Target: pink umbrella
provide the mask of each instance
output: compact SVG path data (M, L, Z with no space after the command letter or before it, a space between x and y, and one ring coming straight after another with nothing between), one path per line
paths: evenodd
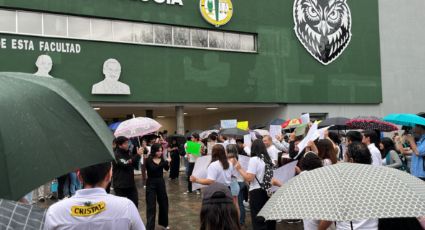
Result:
M346 122L347 126L351 129L373 130L377 130L381 132L390 132L398 130L397 126L391 123L383 121L376 117L356 117L358 118L351 119Z
M158 131L162 126L156 121L150 118L144 117L135 117L133 118L125 121L120 124L116 130L114 134L115 137L122 136L124 136L128 138L140 136L144 136L144 135Z

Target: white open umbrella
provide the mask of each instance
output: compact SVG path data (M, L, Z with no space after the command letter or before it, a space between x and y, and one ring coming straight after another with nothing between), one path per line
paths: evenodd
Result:
M114 133L115 137L122 136L124 136L128 138L140 136L144 136L144 135L158 131L162 126L156 121L150 118L144 117L135 117L133 118L125 121L120 124Z
M259 214L268 220L289 219L303 219L337 221L346 221L370 219L425 216L425 183L405 172L387 167L348 163L340 163L335 165L325 167L301 174L285 184L268 201Z

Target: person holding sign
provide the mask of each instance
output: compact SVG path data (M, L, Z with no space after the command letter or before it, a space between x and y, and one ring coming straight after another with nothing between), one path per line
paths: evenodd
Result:
M210 185L216 182L221 183L229 187L231 183L231 178L234 171L234 166L233 166L236 162L235 158L228 159L224 147L218 144L213 146L211 163L208 167L207 172L207 178L197 178L194 176L190 176L190 181L194 183L198 183L204 185Z
M189 166L188 175L189 175L188 182L188 188L187 192L184 193L185 195L193 192L192 189L192 183L190 179L190 177L192 174L195 164L197 158L201 156L205 149L205 148L204 144L200 141L200 137L198 133L193 133L191 137L191 141L188 141L185 145L186 156L184 157L187 157L189 162ZM200 193L197 189L195 194L200 195Z
M159 208L159 219L158 223L166 229L168 229L168 210L169 208L168 199L165 182L163 176L163 172L164 170L168 171L170 167L168 162L171 162L171 158L169 156L167 160L164 160L163 155L163 148L160 144L156 143L151 146L151 151L149 156L146 162L146 168L148 176L146 187L146 204L147 222L146 229L150 230L154 230L155 228L156 202L158 202Z
M258 139L253 142L251 149L251 157L247 171L244 170L238 162L235 167L240 174L246 181L250 183L249 193L250 197L249 204L250 202L251 216L252 222L254 230L267 229L276 229L276 221L269 221L265 222L264 219L258 218L257 217L258 214L268 200L269 198L269 190L271 189L272 185L276 186L281 187L281 183L273 177L273 163L268 153L265 145L261 139Z

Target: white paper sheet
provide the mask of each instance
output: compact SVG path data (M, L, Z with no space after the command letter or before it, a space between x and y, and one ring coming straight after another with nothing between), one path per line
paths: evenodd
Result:
M317 139L320 135L318 131L318 125L319 124L315 123L310 127L309 131L304 139L297 145L299 149L299 153L296 157L306 148L309 141L313 141Z
M276 139L276 135L277 136L282 134L282 127L279 125L270 125L270 127L269 131L270 135L272 138L272 139Z
M244 136L244 144L247 146L251 146L252 143L251 136L252 135L248 134Z
M257 139L256 134L254 131L250 131L251 139L253 141Z
M299 161L295 161L290 163L289 163L275 170L274 171L273 178L277 179L278 180L284 184L286 183L295 176L295 168L298 162ZM274 186L271 188L272 192L275 192L279 187Z
M207 155L207 156L200 157L196 160L193 172L192 173L193 176L197 178L207 178L207 171L209 164L210 166L211 159L211 155ZM192 183L192 190L194 191L201 188L205 187L207 186L196 183Z
M302 124L306 124L310 123L310 114L308 113L301 115L300 120L301 118Z
M233 120L221 120L221 128L224 129L233 128L237 128L237 120L235 119L231 119Z
M241 168L245 170L246 172L247 170L249 165L250 157L245 156L243 155L239 155L238 160L238 161L241 166ZM241 180L245 180L244 179L239 173L235 168L235 170L233 174L235 176L239 179Z
M332 126L327 126L329 127L325 127L318 130L320 137L319 138L320 140L325 139L325 132Z

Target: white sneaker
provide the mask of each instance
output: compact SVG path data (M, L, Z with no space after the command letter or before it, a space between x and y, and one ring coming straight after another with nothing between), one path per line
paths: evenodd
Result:
M200 194L199 190L196 190L196 194L199 195L200 195Z
M187 195L191 193L190 191L187 191L182 194Z

